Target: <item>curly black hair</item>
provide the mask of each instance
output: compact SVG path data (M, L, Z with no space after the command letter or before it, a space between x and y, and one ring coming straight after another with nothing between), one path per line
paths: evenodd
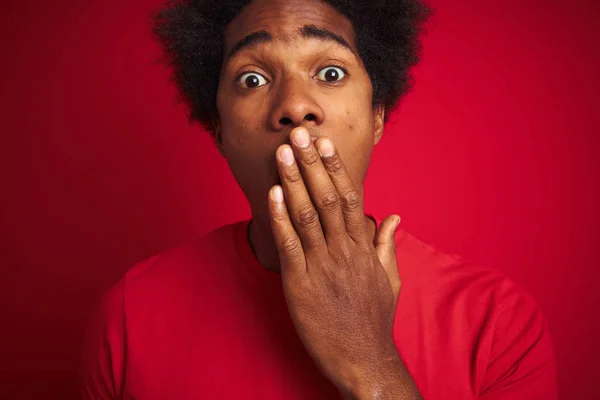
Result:
M218 118L216 99L223 54L225 26L252 0L168 0L164 8L153 14L151 18L153 34L163 49L165 62L172 70L171 77L178 89L179 99L187 106L190 122L197 122L204 126L210 133L214 135L214 121ZM420 0L325 0L351 21L355 32L358 52L370 77L373 88L373 105L384 106L387 118L389 110L393 109L402 95L409 90L413 82L409 71L419 61L421 49L420 35L424 30L424 24L432 13L432 9Z

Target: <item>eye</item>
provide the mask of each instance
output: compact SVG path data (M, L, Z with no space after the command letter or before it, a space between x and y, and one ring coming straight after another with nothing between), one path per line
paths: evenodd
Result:
M265 77L255 72L250 72L242 74L237 80L237 83L244 88L256 88L261 86L267 83L267 81Z
M338 67L329 66L322 69L318 72L317 77L320 80L328 82L333 82L338 81L344 78L346 74L342 68Z

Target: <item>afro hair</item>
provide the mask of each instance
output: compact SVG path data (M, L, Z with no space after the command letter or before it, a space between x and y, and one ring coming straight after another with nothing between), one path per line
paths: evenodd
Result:
M250 0L168 0L164 8L152 15L152 30L164 53L164 61L172 70L171 77L178 89L179 99L187 106L190 122L198 122L214 135L214 121L218 119L216 99L223 54L225 27ZM421 50L420 35L424 30L424 24L432 13L431 9L420 0L325 0L353 23L358 51L373 85L373 105L385 107L387 117L389 110L393 109L399 100L412 86L411 68L419 62Z

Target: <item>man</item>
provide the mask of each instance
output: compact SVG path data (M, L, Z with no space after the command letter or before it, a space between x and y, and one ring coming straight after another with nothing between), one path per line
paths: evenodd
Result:
M249 202L253 219L217 229L202 239L146 260L132 268L105 297L88 333L82 367L84 397L91 399L364 399L556 399L555 358L545 322L534 301L498 272L465 264L426 245L398 227L399 216L376 219L363 211L363 185L373 147L382 138L386 114L408 88L409 70L418 60L419 32L430 11L417 0L368 2L303 0L197 1L171 4L157 16L155 32L161 41L192 119L207 127Z

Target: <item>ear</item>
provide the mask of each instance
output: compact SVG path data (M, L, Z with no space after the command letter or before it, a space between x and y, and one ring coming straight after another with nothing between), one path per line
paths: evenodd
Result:
M378 144L382 137L384 129L385 109L384 105L378 104L373 108L374 124L374 145Z
M216 119L213 119L212 122L213 127L215 144L221 156L225 157L224 149L223 147L222 136L221 125L220 120Z

